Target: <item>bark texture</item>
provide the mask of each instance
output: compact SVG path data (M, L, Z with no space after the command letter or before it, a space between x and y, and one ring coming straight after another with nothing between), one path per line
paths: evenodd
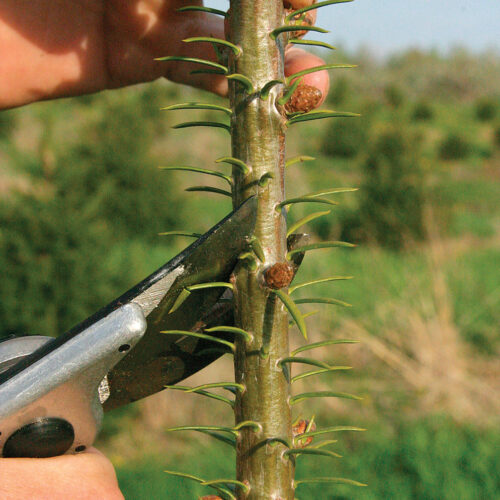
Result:
M270 33L284 22L283 0L231 0L230 15L226 25L228 40L242 48L242 53L229 59L230 73L238 73L250 78L255 92L247 93L239 82L231 82L230 96L233 113L232 124L232 156L245 162L251 170L246 176L236 167L233 171L235 184L234 205L238 205L250 196L258 196L258 213L255 235L265 255L264 263L257 258L257 267L241 262L232 278L235 286L236 325L252 334L252 341L238 340L235 361L236 381L246 387L245 392L236 398L236 424L249 420L260 423L261 431L246 426L241 432L237 442L237 479L250 486L249 493L240 491L238 498L256 500L272 499L293 500L294 461L282 455L286 448L283 442L292 441L291 412L289 403L290 387L289 374L279 364L280 359L288 356L288 315L282 304L269 285L269 276L277 274L271 267L286 264L286 223L284 211L275 209L284 198L284 119L275 102L283 88L281 84L273 87L267 99L262 99L258 91L271 81L284 78L283 42L271 38ZM280 286L279 280L273 280L273 289ZM284 278L282 285L288 284Z

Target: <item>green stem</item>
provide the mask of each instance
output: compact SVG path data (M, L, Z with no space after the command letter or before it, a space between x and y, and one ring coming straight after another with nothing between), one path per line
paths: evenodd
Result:
M232 156L244 162L250 168L246 174L239 168L233 168L234 187L233 200L235 207L251 195L258 196L258 210L255 234L264 250L265 261L256 260L257 265L252 268L242 262L233 275L236 326L250 333L251 339L238 338L236 342L235 367L236 382L245 385L246 389L242 394L237 394L235 406L236 424L248 420L259 422L262 429L242 428L237 440L237 480L249 486L248 492L238 489L238 499L265 500L272 499L293 500L294 461L283 456L286 447L282 442L291 442L290 382L278 361L289 356L287 312L276 295L262 285L263 270L277 263L286 263L286 222L283 210L276 211L275 207L284 200L284 118L277 109L276 102L284 85L273 86L266 100L261 99L258 93L249 94L236 82L230 82L230 96L233 115L231 130L232 144ZM270 80L284 80L282 36L275 40L269 34L284 23L283 0L231 0L228 40L243 49L238 59L231 55L229 63L229 74L242 74L250 79L254 89L262 89ZM265 176L268 182L258 183Z

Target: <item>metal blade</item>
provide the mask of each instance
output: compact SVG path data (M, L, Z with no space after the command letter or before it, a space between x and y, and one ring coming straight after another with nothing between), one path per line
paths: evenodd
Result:
M204 323L204 319L223 312L213 308L226 288L212 288L194 291L180 307L170 314L171 309L180 292L187 286L206 282L227 281L237 262L239 254L246 249L255 225L256 199L251 198L180 254L128 292L108 306L112 308L131 302L140 305L147 319L147 330L140 342L108 375L110 395L104 405L106 411L137 400L162 390L166 386L177 382L201 369L221 355L209 351L215 345L192 337L167 335L160 333L166 330L177 330L196 331Z

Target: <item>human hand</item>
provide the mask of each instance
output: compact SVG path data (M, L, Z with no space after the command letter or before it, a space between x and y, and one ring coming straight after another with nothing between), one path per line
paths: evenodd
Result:
M123 496L119 489L114 468L107 458L95 448L90 448L86 451L76 455L66 455L58 457L38 459L28 458L8 458L0 459L0 499L5 500L19 500L23 499L38 500L123 500Z
M224 96L227 92L227 80L219 75L192 75L193 65L185 63L164 63L153 60L158 57L169 55L192 56L214 60L215 55L210 44L184 44L181 40L195 36L212 36L224 39L223 20L218 16L199 12L181 13L176 9L187 4L184 0L55 0L1 0L0 8L0 108L9 108L40 100L85 94L154 80L161 77L211 91ZM294 48L287 51L286 73L290 74L304 68L323 64L322 60L300 49ZM313 83L326 97L329 81L326 71L304 77L303 83ZM313 4L315 0L283 0L286 7L298 8ZM189 5L202 5L202 0L192 0Z

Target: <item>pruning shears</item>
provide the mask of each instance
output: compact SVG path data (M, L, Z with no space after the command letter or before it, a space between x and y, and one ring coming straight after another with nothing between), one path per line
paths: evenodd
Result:
M255 225L256 199L252 197L182 252L141 282L90 317L57 338L34 336L11 338L0 343L0 457L48 457L81 452L93 443L101 424L103 412L144 398L178 382L208 365L224 352L209 340L181 334L165 335L167 330L199 332L206 328L227 324L231 321L232 309L223 297L224 288L195 288L179 306L179 296L189 287L200 283L227 282L240 254L246 250ZM211 334L224 338L224 332Z

